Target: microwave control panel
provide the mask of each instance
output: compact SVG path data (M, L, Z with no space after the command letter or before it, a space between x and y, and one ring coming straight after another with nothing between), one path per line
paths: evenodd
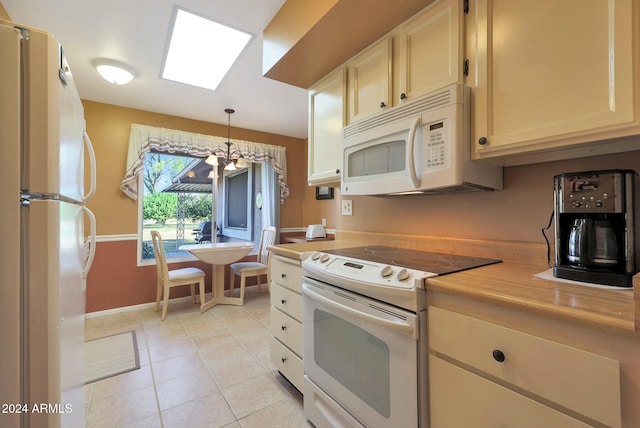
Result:
M449 151L451 142L451 125L449 119L444 119L438 121L425 124L422 127L422 137L424 154L423 161L425 170L434 170L448 168L450 163L450 155Z

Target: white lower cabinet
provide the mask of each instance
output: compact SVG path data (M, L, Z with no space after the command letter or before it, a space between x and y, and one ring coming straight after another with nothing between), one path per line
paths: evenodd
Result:
M621 427L620 365L618 361L435 306L428 306L430 360L429 361L430 413L432 427L486 426L551 427L598 426Z
M271 341L271 361L281 374L288 379L291 384L297 388L301 392L303 392L304 376L304 372L302 358L294 353L285 345L276 338L272 336Z
M301 322L291 317L272 306L270 316L271 335L292 350L296 355L301 356L303 347L302 340L302 326Z
M272 255L269 262L269 266L271 282L270 292L271 306L270 321L271 341L270 350L272 363L284 377L288 379L299 391L303 392L304 372L302 361L302 274L300 261L277 255Z

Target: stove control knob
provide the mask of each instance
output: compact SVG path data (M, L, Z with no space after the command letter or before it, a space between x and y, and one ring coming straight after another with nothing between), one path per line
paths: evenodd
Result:
M330 258L329 255L325 254L322 254L320 258L320 262L322 263L326 263Z
M393 273L393 269L389 266L385 266L381 271L381 276L384 278L386 278L392 275Z
M407 280L410 278L410 274L408 270L407 272L407 269L401 269L397 275L397 279L402 282Z
M311 255L311 257L312 261L316 261L320 258L321 254L317 252L316 252Z

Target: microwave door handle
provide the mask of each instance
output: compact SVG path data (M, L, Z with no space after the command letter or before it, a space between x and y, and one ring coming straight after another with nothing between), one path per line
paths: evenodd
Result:
M395 322L380 318L374 316L360 311L332 300L317 293L307 287L303 286L303 294L313 300L342 313L354 316L362 319L393 332L404 334L404 335L414 337L414 329L410 324L406 324Z
M409 146L408 153L409 151L409 167L410 177L414 187L416 189L420 188L421 181L417 174L416 170L415 157L415 140L416 134L420 120L420 115L414 119L411 125L408 138Z

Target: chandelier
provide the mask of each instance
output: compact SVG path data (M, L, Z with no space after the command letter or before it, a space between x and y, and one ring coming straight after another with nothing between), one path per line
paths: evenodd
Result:
M232 142L230 140L230 135L231 129L230 120L231 114L235 113L235 109L227 108L223 111L228 114L228 137L225 143L227 147L226 154L221 150L217 149L218 153L222 155L221 157L224 157L225 171L233 171L239 168L245 168L249 165L246 160L242 155L240 151L235 150L231 151ZM214 165L218 165L218 154L213 152L205 161L207 164ZM237 157L232 160L232 156Z

